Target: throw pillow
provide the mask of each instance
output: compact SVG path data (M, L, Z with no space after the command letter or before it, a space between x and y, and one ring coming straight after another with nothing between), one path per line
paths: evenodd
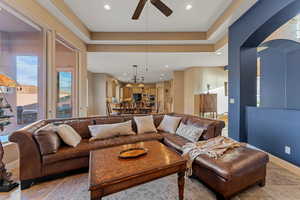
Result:
M38 144L41 154L41 155L45 155L52 154L57 152L61 144L61 141L59 137L54 130L46 130L42 129L34 133L34 137Z
M75 147L80 143L82 139L80 135L70 126L65 124L64 124L57 126L57 132L60 137L63 141L65 143L70 146Z
M122 136L135 135L135 132L132 131L132 122L131 120L126 122L121 123L109 124L93 125L89 126L89 129L91 133L92 137L91 139L90 137L90 141L92 141L100 139L105 139L112 138L118 136Z
M204 129L190 125L186 125L183 123L181 123L176 132L176 134L181 136L193 142L195 142L199 141L200 138L204 130Z
M161 131L162 131L175 134L176 130L177 129L179 124L181 120L181 117L176 117L165 115L162 121L158 127L157 129Z
M136 122L138 134L149 133L153 133L153 132L157 133L156 126L155 128L153 117L154 116L150 115L148 116L138 117L134 117L135 122Z

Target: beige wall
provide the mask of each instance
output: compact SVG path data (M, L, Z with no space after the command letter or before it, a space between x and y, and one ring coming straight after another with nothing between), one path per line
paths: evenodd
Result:
M171 92L173 97L173 110L171 111L178 113L184 113L184 71L174 71L173 73L172 90Z
M88 93L89 99L89 106L88 111L89 109L89 115L106 115L106 99L107 89L106 84L109 77L108 75L100 73L93 73L89 72L88 75L89 89Z
M193 67L186 70L185 69L184 76L184 113L187 114L195 114L194 97L195 94L206 93L207 91L207 84L210 84L210 91L214 92L218 92L218 88L223 88L224 86L224 82L228 81L228 75L227 71L225 71L223 67ZM224 101L225 96L221 94L219 94L218 97L218 105L223 101ZM226 109L227 108L222 108L222 110ZM224 96L222 100L221 96Z

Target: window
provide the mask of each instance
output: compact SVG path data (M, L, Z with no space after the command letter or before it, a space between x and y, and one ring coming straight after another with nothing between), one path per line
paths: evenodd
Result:
M16 78L21 87L16 92L17 125L20 126L26 125L35 122L39 118L38 114L39 114L38 89L38 56L16 56Z
M73 111L72 95L72 88L73 76L72 71L60 71L57 73L58 79L58 95L56 117L59 118L71 118L72 116Z

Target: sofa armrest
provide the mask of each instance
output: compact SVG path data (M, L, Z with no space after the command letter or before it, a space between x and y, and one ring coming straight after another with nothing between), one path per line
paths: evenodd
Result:
M215 134L216 136L215 130L215 126L211 125L207 127L206 130L205 129L202 135L201 134L200 140L206 140L216 137Z
M22 130L17 131L10 135L9 140L10 141L18 144L19 150L20 156L19 154L20 162L20 179L21 181L34 179L41 176L42 174L42 163L41 154L38 145L33 137L31 132L25 129L20 129Z
M222 135L222 131L225 126L225 122L221 120L215 120L215 136L213 137L221 136Z

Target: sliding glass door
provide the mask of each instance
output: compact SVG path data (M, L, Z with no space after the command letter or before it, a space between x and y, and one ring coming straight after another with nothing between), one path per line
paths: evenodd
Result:
M16 110L17 114L16 117L18 126L22 126L36 121L42 117L40 113L40 107L39 90L40 90L38 81L39 71L38 56L34 55L28 56L20 55L16 55L16 81L22 86L16 90Z
M0 72L8 76L17 81L20 87L16 89L14 88L3 88L4 94L12 108L13 112L8 114L15 116L10 120L11 125L5 127L4 132L5 136L0 137L1 141L6 142L10 133L27 125L45 117L45 108L46 96L45 92L46 86L46 79L44 59L45 49L45 33L40 27L28 21L24 22L21 16L13 11L2 8L0 12Z

